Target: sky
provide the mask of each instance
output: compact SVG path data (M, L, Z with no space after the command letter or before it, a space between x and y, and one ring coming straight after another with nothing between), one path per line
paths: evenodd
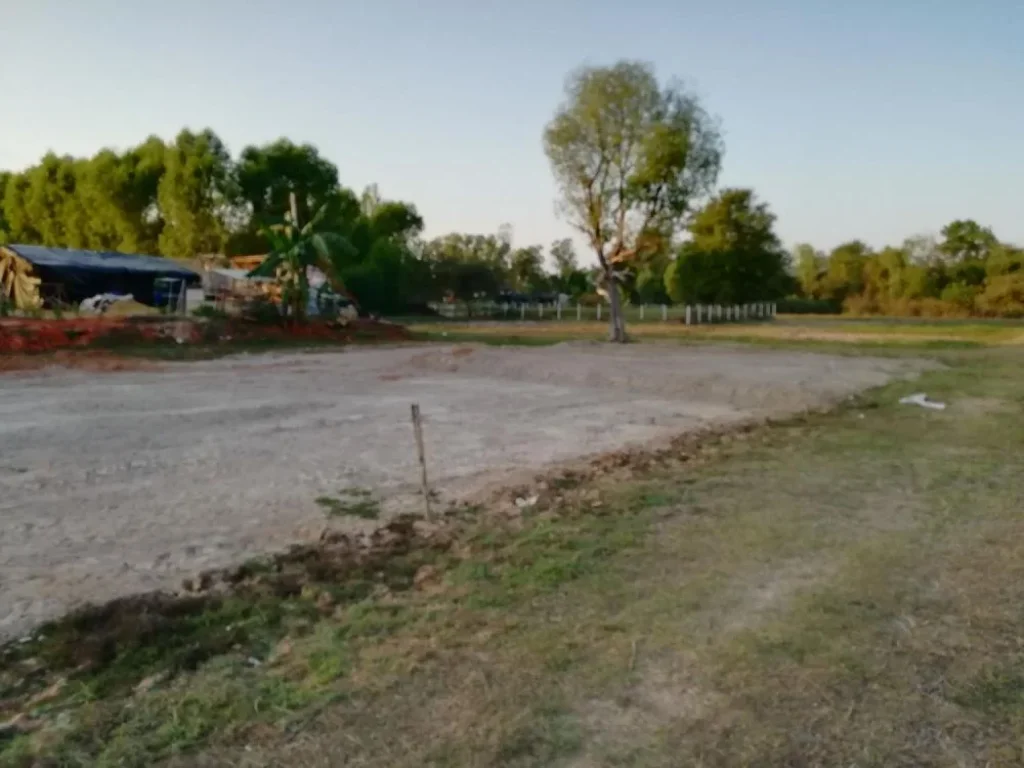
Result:
M773 0L631 0L275 0L139 0L0 0L4 42L0 65L0 168L20 171L49 151L86 156L103 147L129 147L154 134L170 139L183 127L214 129L233 152L283 136L315 145L338 166L342 183L357 190L376 182L383 197L415 202L432 237L452 231L490 233L509 222L517 245L544 244L573 233L555 212L556 188L541 144L542 131L561 101L566 76L578 67L632 59L650 62L661 79L681 78L722 125L726 149L720 186L752 187L777 215L777 232L787 245L808 241L823 250L857 237L876 247L936 231L955 218L975 218L1005 240L1024 243L1024 3L1019 0Z

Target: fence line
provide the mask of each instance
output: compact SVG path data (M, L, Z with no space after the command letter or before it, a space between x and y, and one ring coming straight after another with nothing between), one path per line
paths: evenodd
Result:
M439 315L448 319L510 320L555 322L573 320L578 322L607 320L607 315L602 304L587 306L577 303L555 304L544 304L476 302L471 304L440 304L433 306ZM772 302L757 302L740 305L709 305L705 304L683 305L654 304L628 305L623 308L627 322L677 322L687 325L694 325L772 320L776 315L776 304Z

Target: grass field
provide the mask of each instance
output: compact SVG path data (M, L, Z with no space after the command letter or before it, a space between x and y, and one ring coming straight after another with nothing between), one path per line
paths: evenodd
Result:
M795 342L858 346L965 348L997 344L1024 344L1024 322L1015 321L898 319L892 318L851 319L832 316L795 316L780 316L773 321L741 324L685 325L678 323L647 322L630 324L627 331L636 340L673 340L690 343L713 341L733 341L774 345L784 345ZM552 321L542 322L468 322L464 321L410 322L411 329L432 339L505 343L539 344L578 339L604 339L607 326L597 322Z
M101 662L82 668L68 648L83 644L82 627L60 626L10 652L0 676L0 700L37 700L23 710L39 729L0 742L0 765L46 765L389 766L628 766L654 768L683 765L1006 766L1024 762L1024 397L1024 349L1011 346L937 351L946 367L872 392L829 414L811 415L677 448L659 461L635 461L597 477L551 479L545 502L525 512L503 507L467 515L454 546L446 551L410 551L384 570L341 584L311 584L295 595L203 604L170 619L138 646L98 654ZM950 404L942 413L897 404L898 397L918 389ZM1006 343L971 329L960 341ZM51 674L12 675L15 666L51 669Z

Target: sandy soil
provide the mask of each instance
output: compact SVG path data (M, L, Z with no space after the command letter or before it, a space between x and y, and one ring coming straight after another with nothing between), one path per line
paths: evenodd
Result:
M77 605L153 588L176 588L184 577L319 534L328 520L315 498L357 488L370 490L384 501L385 514L416 504L417 467L408 406L418 401L424 414L428 460L433 483L445 500L463 499L487 486L563 461L708 426L819 407L897 376L913 375L923 364L900 360L648 344L623 347L580 343L533 349L442 346L348 350L342 353L256 356L104 374L55 369L0 378L0 636L11 636ZM371 521L351 520L350 526L373 526Z

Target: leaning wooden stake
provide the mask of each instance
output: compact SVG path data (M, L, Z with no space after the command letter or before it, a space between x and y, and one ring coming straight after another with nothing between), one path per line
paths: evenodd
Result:
M432 516L430 501L430 493L428 481L422 425L420 409L418 404L411 404L411 413L416 445L421 471L422 494L423 493L426 516L429 520Z

